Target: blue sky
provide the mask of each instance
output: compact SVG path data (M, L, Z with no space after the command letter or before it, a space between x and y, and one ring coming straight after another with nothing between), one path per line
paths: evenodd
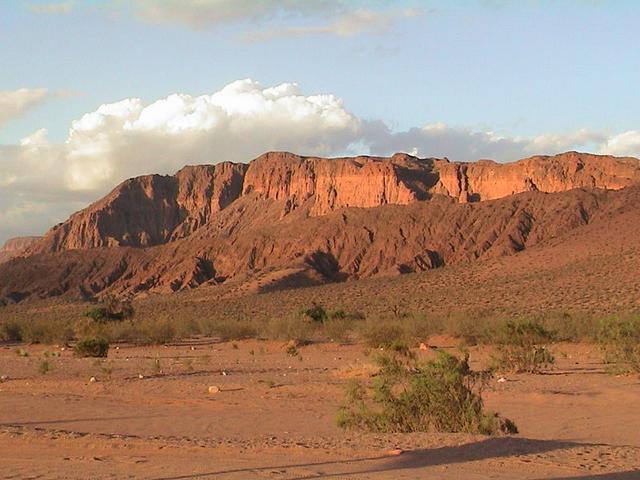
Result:
M639 95L640 57L637 41L640 2L583 0L531 1L470 0L466 1L262 0L128 0L64 1L8 0L0 3L0 203L0 239L19 233L38 233L107 190L125 177L152 172L169 173L185 163L248 160L264 150L283 148L306 154L391 153L399 149L423 156L446 156L457 161L489 157L501 161L571 149L626 155L640 155ZM267 88L284 86L275 111ZM98 108L131 98L126 107ZM178 101L162 102L173 93L187 96ZM208 98L231 84L221 100ZM206 113L188 117L204 101ZM156 154L172 145L171 158ZM253 106L250 112L243 110L249 94ZM74 127L87 113L90 117L78 128ZM235 84L249 78L253 83Z

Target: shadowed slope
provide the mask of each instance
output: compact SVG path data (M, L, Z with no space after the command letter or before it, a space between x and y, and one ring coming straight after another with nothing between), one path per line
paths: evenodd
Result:
M454 164L445 160L419 159L400 153L388 159L365 157L327 160L284 154L266 154L247 165L225 163L215 166L187 167L172 177L150 176L129 180L102 199L55 228L28 249L25 256L0 265L0 296L11 302L51 296L89 297L107 291L130 295L145 292L169 292L224 283L227 296L347 280L409 273L511 255L537 245L552 245L555 240L594 222L607 232L619 216L636 215L638 187L632 185L640 177L638 160L569 153L553 157L536 157L505 165L484 161L473 164ZM602 256L611 246L594 241L593 256ZM499 196L491 201L465 202Z

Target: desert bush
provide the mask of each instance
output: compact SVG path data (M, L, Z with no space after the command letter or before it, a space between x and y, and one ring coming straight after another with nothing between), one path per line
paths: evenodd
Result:
M94 337L92 338L86 338L77 342L74 347L74 355L81 357L107 357L109 347L109 343L106 339L98 337Z
M38 372L43 375L44 375L50 371L51 367L51 366L48 360L44 359L42 360L41 360L38 366Z
M322 305L313 302L311 307L308 308L302 311L303 315L315 322L322 323L330 317L327 312Z
M402 321L407 341L413 345L417 345L425 340L430 336L434 334L443 332L443 328L437 318L430 315L422 314L407 314Z
M134 310L131 301L127 299L119 299L111 294L107 294L102 297L99 305L88 310L84 315L97 322L118 321L134 317Z
M41 343L45 344L66 343L73 339L75 334L71 322L61 322L49 321L45 319L34 319L31 321L24 321L20 323L21 341L28 343Z
M393 345L400 342L404 342L406 338L406 333L401 321L394 322L388 321L368 321L362 328L361 333L366 345L372 348L389 348Z
M162 317L155 319L145 319L144 321L140 322L137 329L135 342L142 345L153 344L165 344L173 341L178 338L178 333L173 321L167 317Z
M328 318L323 324L322 329L324 334L329 340L333 342L345 344L350 342L354 324L354 320L347 317L341 318Z
M548 330L553 332L554 340L564 342L594 341L597 336L599 322L594 316L584 313L577 313L562 311L549 311L544 314L533 317L532 320L541 324Z
M292 315L272 318L267 324L263 335L267 338L273 340L277 340L294 341L296 344L301 345L310 343L316 331L317 326L314 321L303 315Z
M246 320L222 320L213 324L210 328L212 334L220 337L224 341L235 340L239 340L251 338L255 338L257 335L257 330L251 322Z
M0 340L10 342L20 342L23 338L21 325L17 322L11 321L7 321L0 324Z
M536 373L553 364L555 360L553 356L546 346L553 341L553 334L540 324L533 321L508 321L498 327L494 334L493 339L496 349L493 359L495 368L499 370L505 370L519 372Z
M514 423L493 413L485 412L481 392L488 377L487 373L471 371L467 355L462 359L440 350L435 360L419 362L406 346L398 345L377 360L380 371L368 386L353 381L348 387L345 400L338 413L338 423L340 427L376 432L461 432L486 434L507 433L518 433Z
M604 361L615 371L631 371L640 372L640 316L622 318L614 317L603 319L600 325L598 336L599 343L604 357Z

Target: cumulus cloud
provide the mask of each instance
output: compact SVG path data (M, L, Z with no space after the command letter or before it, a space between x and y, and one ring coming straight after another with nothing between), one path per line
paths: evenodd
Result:
M570 150L583 150L620 155L640 156L640 131L630 131L612 135L586 130L528 137L509 136L486 129L458 128L439 123L433 123L403 131L393 131L381 120L362 119L349 112L340 99L330 94L305 95L294 82L264 88L256 81L247 79L234 82L211 94L196 96L180 93L147 104L136 97L102 105L72 122L63 143L49 142L45 128L38 130L12 145L0 146L0 242L12 235L40 233L102 195L126 178L148 173L172 173L186 164L216 163L222 161L247 161L268 150L285 150L307 155L329 156L355 154L386 155L401 151L424 157L445 157L457 161L469 161L484 158L509 161L536 154L552 154Z
M186 163L211 163L222 160L245 161L267 150L287 150L323 155L346 149L358 136L360 121L346 110L339 99L332 95L302 96L296 84L288 83L269 88L262 88L258 82L247 79L233 82L214 94L195 97L184 94L174 94L145 106L140 99L129 99L102 106L72 123L66 145L66 184L72 190L93 190L106 187L123 178L140 173L142 164L150 171L171 172Z
M613 155L626 156L640 156L640 130L632 130L620 134L614 135L602 142L600 150L601 153L605 153Z
M361 121L345 109L340 99L331 94L303 95L296 84L290 83L264 88L258 82L248 79L234 82L209 95L196 96L175 94L148 104L135 97L104 105L72 122L66 140L62 143L48 142L46 130L41 129L19 141L17 145L0 147L0 203L3 207L0 219L0 241L19 230L30 234L43 231L54 223L63 219L77 207L104 194L122 179L146 173L172 173L186 164L215 163L225 160L246 161L268 150L287 150L313 155L330 155L347 150L357 140L361 130Z
M373 123L363 132L373 153L385 155L400 151L406 151L419 156L447 157L453 160L466 161L481 159L492 159L500 161L507 161L542 153L552 154L574 149L595 150L606 141L606 136L600 133L584 130L580 130L563 134L547 134L530 137L517 137L498 134L490 130L480 130L452 127L442 123L429 124L402 132L391 132L385 124Z
M49 95L46 89L34 89L22 88L22 89L7 91L0 91L0 128L9 121L21 116L30 109L43 103L47 99Z

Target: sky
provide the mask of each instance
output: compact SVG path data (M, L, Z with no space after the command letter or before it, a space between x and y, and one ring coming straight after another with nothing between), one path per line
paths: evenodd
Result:
M461 162L489 158L503 163L532 155L577 150L606 154L640 156L640 51L637 39L640 3L634 0L395 0L2 0L0 8L0 243L12 236L39 234L103 195L127 177L151 173L171 174L186 164L248 161L268 150L286 150L305 155L388 155L401 150L422 157L444 157Z

